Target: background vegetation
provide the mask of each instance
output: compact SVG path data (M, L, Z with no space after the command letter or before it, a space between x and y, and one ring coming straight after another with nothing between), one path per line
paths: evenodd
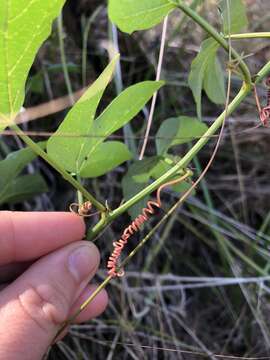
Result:
M130 263L123 278L112 282L109 287L110 303L105 314L88 324L72 326L66 340L54 346L47 358L51 359L182 359L218 358L217 353L226 360L226 355L245 357L270 356L269 305L269 261L270 229L269 182L270 174L268 128L253 128L260 122L254 99L251 95L227 121L225 132L216 160L195 194L168 221ZM54 25L52 34L40 50L31 71L27 87L25 107L32 107L79 90L96 79L120 47L121 64L98 109L99 113L122 89L137 82L155 79L162 26L128 35L117 30L108 19L106 1L67 0L63 10L63 23L59 20ZM196 105L187 82L191 64L206 34L184 15L178 13L170 16L163 64L162 77L167 83L160 91L147 151L148 155L155 155L155 135L164 119L180 115L197 116ZM16 178L0 195L1 209L47 211L67 209L76 197L74 190L43 161L27 157L25 163L21 158L18 173L27 165L21 176ZM115 208L123 199L121 181L128 168L124 165L103 176L92 180L85 180L85 186L100 200ZM254 74L268 61L270 52L268 39L242 41L233 45L249 57L245 60ZM106 277L105 265L113 242L131 218L126 213L110 226L96 241L102 252L102 265L96 280L99 282ZM268 31L270 23L269 15L270 5L268 0L245 0L250 31ZM149 109L145 107L128 128L115 134L121 137L125 135L126 143L136 155L141 146ZM54 132L68 110L23 123L22 130L37 132ZM217 1L197 1L189 2L212 24L218 28L221 22ZM9 153L23 146L20 139L14 136L0 136L0 158L4 159ZM224 105L214 105L203 92L203 120L209 125L223 109ZM192 169L199 172L208 161L215 145L215 136L192 164ZM174 192L167 192L164 198L164 211L180 196ZM152 228L150 222L139 235L133 238L130 249ZM239 86L239 79L233 75L231 97L235 95ZM189 144L174 147L172 155L177 155L187 149ZM223 73L225 77L226 56L220 52ZM262 84L258 89L261 99L265 97L265 88ZM44 141L44 137L36 135L36 140ZM96 222L94 218L89 221L89 226ZM39 195L33 198L34 188ZM24 183L20 192L20 181ZM26 181L30 185L27 193ZM69 84L65 71L71 80Z

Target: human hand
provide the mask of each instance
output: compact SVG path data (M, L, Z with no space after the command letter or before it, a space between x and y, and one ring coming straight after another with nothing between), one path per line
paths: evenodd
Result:
M29 213L1 211L0 216L0 282L1 286L0 299L0 360L37 360L42 358L53 340L61 323L65 321L93 291L95 287L87 285L95 273L99 264L99 253L94 244L81 240L86 230L83 221L79 216L69 213ZM85 321L100 314L105 308L107 304L107 293L102 290L76 320L80 322Z

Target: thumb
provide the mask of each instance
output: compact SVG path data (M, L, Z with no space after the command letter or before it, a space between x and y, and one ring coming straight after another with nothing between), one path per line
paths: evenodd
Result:
M10 360L19 359L26 360L30 359L32 360L41 359L54 338L60 324L67 319L71 308L76 299L96 272L99 262L99 253L94 244L81 241L69 245L46 256L39 260L33 265L21 276L13 283L1 292L0 301L0 359Z

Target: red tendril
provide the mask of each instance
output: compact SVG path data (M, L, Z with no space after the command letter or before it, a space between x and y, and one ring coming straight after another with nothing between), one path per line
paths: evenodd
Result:
M160 195L161 192L165 187L173 185L182 181L188 176L186 174L180 178L166 183L160 186L157 192L156 201L148 201L147 207L143 208L142 213L136 217L134 221L130 225L126 227L122 234L121 238L117 241L113 242L114 249L109 258L107 264L108 274L113 277L121 277L125 274L123 269L118 269L118 260L121 254L124 247L127 243L129 238L135 233L139 231L141 226L149 220L150 216L155 214L156 210L155 208L161 208L162 205Z
M79 216L86 217L90 217L95 215L99 213L99 212L92 213L90 214L91 209L92 211L92 205L91 201L87 201L81 205L74 203L70 204L69 208L71 212L78 214Z

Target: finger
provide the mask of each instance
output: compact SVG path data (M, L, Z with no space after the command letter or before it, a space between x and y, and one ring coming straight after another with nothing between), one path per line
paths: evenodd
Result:
M0 301L0 311L1 315L0 330L0 337L1 341L0 352L0 359L5 358L3 354L11 354L10 358L16 354L20 353L20 359L24 360L29 359L33 360L37 359L41 359L46 350L54 338L60 325L65 321L70 313L71 308L77 298L96 271L99 261L99 254L97 249L94 244L81 241L69 245L50 254L39 260L34 264L21 276L12 284L2 291Z
M100 315L106 308L108 304L108 295L105 289L102 289L100 293L98 293L96 297L90 302L84 310L80 312L80 314L76 317L72 323L77 323L77 324L88 321ZM71 318L78 310L81 306L89 297L96 290L97 286L92 285L88 285L83 291L79 298L75 302L70 311L68 318ZM0 290L2 290L10 284L6 284L2 283L4 284L0 284ZM61 334L61 339L63 338L63 334Z
M81 240L84 235L85 227L83 219L75 214L59 212L16 212L2 211L0 214L0 264L6 264L14 262L33 260L65 245L74 241Z

